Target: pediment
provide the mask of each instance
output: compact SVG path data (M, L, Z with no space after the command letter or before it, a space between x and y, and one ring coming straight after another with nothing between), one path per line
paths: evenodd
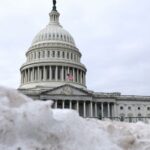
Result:
M69 85L64 85L50 90L48 90L44 92L42 92L42 94L49 95L75 95L86 96L90 94L89 92L88 94L88 91L82 89Z

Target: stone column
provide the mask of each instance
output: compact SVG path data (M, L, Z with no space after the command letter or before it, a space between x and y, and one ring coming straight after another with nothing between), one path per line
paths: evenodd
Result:
M26 84L28 81L28 70L26 68Z
M34 66L33 71L33 81L37 80L36 79L36 68Z
M67 67L65 67L65 81L67 81L67 77L68 71Z
M83 80L82 75L83 73L81 69L80 74L80 83L83 84Z
M31 83L32 80L32 68L30 68L29 71L29 77Z
M68 80L67 76L68 78L67 74L71 73L70 72L70 68L69 67L65 69L67 69L67 70L66 77L68 82L69 82L69 78Z
M103 107L103 103L101 103L101 116L103 120L104 114Z
M28 71L27 77L28 75L28 83L30 80L30 73L28 68L27 71L28 69L27 73Z
M75 82L75 69L73 67L73 82Z
M46 81L46 75L47 77L46 72L46 66L44 66L43 69L43 80Z
M65 102L66 101L62 100L62 108L65 109Z
M38 66L37 71L37 79L39 82L40 78L40 68Z
M31 82L35 81L34 80L34 68L32 68L31 71Z
M59 108L58 107L58 103L56 99L55 101L55 109Z
M62 81L64 81L64 67L62 65Z
M90 117L93 117L93 102L91 100L90 105Z
M21 71L21 86L23 82L23 73Z
M25 71L23 71L23 82L24 84L26 79L25 78Z
M77 68L77 83L79 83L79 70Z
M86 101L84 101L83 106L83 114L84 112L83 116L86 117Z
M24 82L24 72L22 70L21 74L22 72L22 79L21 84L25 83Z
M34 81L38 80L37 79L37 68L35 66L34 71Z
M79 101L77 101L76 106L77 104L77 108L76 109L79 114Z
M117 117L117 107L115 102L114 104L114 110L113 117Z
M24 83L26 83L26 73L24 69Z
M56 66L55 73L55 80L58 81L58 66Z
M95 117L97 118L98 117L97 112L97 102L95 102Z
M39 75L38 72L39 74L38 69L40 67L37 67L36 72L36 81L40 80L39 79Z
M30 70L26 69L27 73L27 84L29 81L29 71Z
M49 67L49 79L51 82L52 78L52 69L50 65Z
M25 71L25 83L27 83L27 70L23 70Z
M83 84L86 85L85 74L84 72L83 75Z
M70 68L68 67L67 75L68 74L70 73Z
M110 103L107 104L108 108L108 119L110 116Z
M27 84L29 81L29 70L27 68Z
M69 109L72 109L72 101L70 99L69 104Z

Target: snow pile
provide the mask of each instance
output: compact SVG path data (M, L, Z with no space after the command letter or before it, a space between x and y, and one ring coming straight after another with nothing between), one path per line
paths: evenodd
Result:
M50 101L45 102L39 101L34 101L20 94L16 91L4 88L0 88L0 150L150 150L150 126L142 123L132 124L113 122L108 122L110 121L103 122L96 120L85 120L78 116L78 115L75 111L67 110L52 110L51 108L52 102Z

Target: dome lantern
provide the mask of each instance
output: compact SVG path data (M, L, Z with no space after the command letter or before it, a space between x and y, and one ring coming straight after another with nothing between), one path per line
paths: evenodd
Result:
M60 14L56 11L52 10L49 14L50 18L50 25L60 25L59 20L59 18Z
M53 6L52 10L49 14L50 18L50 24L53 25L53 24L56 25L60 25L59 22L59 18L60 14L57 12L56 5L56 0L53 0Z

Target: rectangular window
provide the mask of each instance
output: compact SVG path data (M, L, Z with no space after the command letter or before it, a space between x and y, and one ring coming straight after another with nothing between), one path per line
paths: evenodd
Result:
M50 56L50 52L49 50L47 55L48 55L49 58Z
M69 59L69 53L67 53L67 59Z
M52 51L52 57L55 57L55 51Z
M38 54L38 58L40 58L40 51Z

